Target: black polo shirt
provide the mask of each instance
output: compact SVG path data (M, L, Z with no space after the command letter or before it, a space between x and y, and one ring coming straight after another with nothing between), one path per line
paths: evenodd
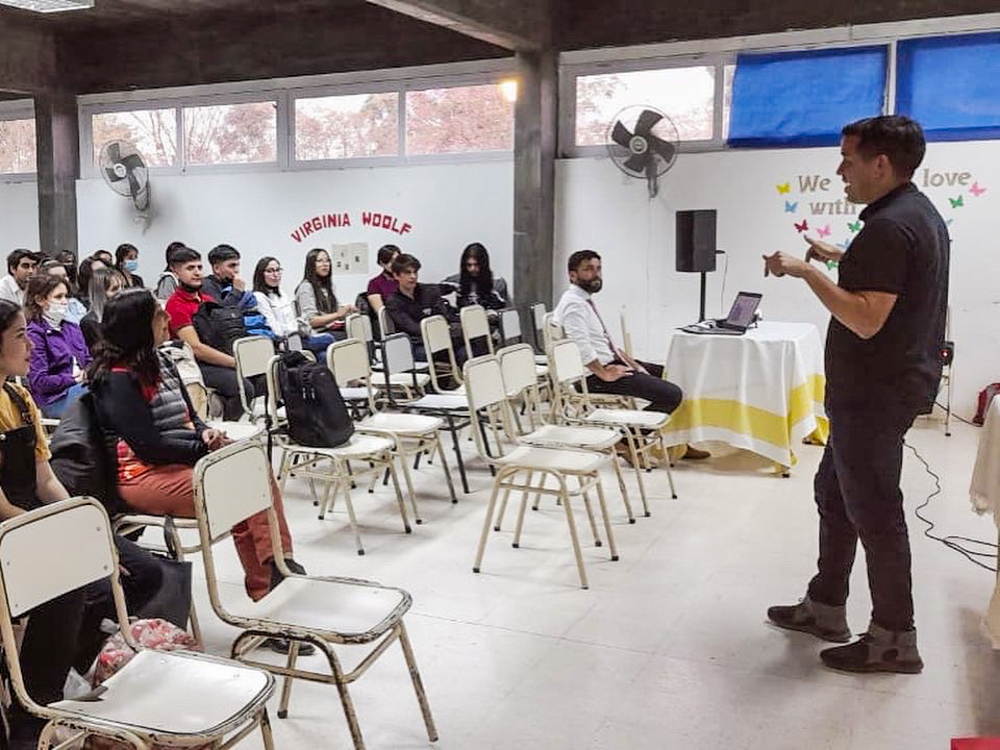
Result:
M443 315L446 319L450 318L448 307L440 293L438 285L417 283L412 299L398 290L386 300L385 305L397 331L407 333L416 344L421 341L420 321L427 317L434 315Z
M878 291L896 294L897 299L882 329L871 338L864 340L834 318L829 323L825 356L828 402L831 406L874 405L893 402L916 407L925 405L936 396L941 376L940 347L944 339L948 294L950 241L944 221L929 200L911 183L906 183L866 207L860 215L865 225L844 254L839 267L839 287L851 291Z

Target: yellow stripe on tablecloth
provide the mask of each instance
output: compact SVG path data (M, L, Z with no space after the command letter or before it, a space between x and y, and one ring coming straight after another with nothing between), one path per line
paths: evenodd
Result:
M678 430L709 426L747 435L789 451L793 426L815 413L817 427L809 437L814 442L825 443L829 429L826 417L816 413L816 403L822 403L825 384L825 376L816 374L790 392L788 398L788 414L785 416L731 399L700 399L684 400L676 412L672 415L669 429Z

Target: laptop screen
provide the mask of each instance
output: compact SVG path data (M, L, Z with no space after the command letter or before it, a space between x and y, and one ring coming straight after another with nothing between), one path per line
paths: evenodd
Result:
M751 324L755 312L762 298L761 293L739 292L727 317L726 325L746 329Z

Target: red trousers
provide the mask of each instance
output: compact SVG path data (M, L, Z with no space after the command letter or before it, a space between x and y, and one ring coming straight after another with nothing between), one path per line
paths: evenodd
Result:
M180 518L194 518L193 468L185 465L162 465L129 480L120 480L118 490L123 501L134 510L151 515L168 515ZM270 589L273 554L267 512L263 510L232 528L232 537L245 574L245 585L248 595L255 601L266 595ZM292 543L284 513L282 498L274 477L270 475L272 501L278 520L281 545L286 557L291 557Z

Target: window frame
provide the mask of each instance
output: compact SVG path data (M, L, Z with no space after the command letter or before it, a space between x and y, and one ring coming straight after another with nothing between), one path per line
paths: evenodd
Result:
M19 120L36 120L34 101L30 98L0 101L0 121L5 122ZM36 182L38 173L37 158L37 123L36 125L35 152L36 156L35 163L35 170L28 172L20 172L0 173L0 183L15 183Z
M406 93L418 90L494 84L519 77L515 57L405 68L183 87L163 90L123 92L78 96L81 179L96 179L100 177L89 156L93 151L92 115L143 109L174 108L176 115L178 163L172 166L150 166L150 174L159 175L300 171L505 161L513 161L513 151L484 151L410 156L405 151L406 117ZM295 157L295 102L299 98L397 92L399 151L395 156L302 160ZM271 99L277 102L276 161L268 163L185 165L183 118L184 107L265 101Z

